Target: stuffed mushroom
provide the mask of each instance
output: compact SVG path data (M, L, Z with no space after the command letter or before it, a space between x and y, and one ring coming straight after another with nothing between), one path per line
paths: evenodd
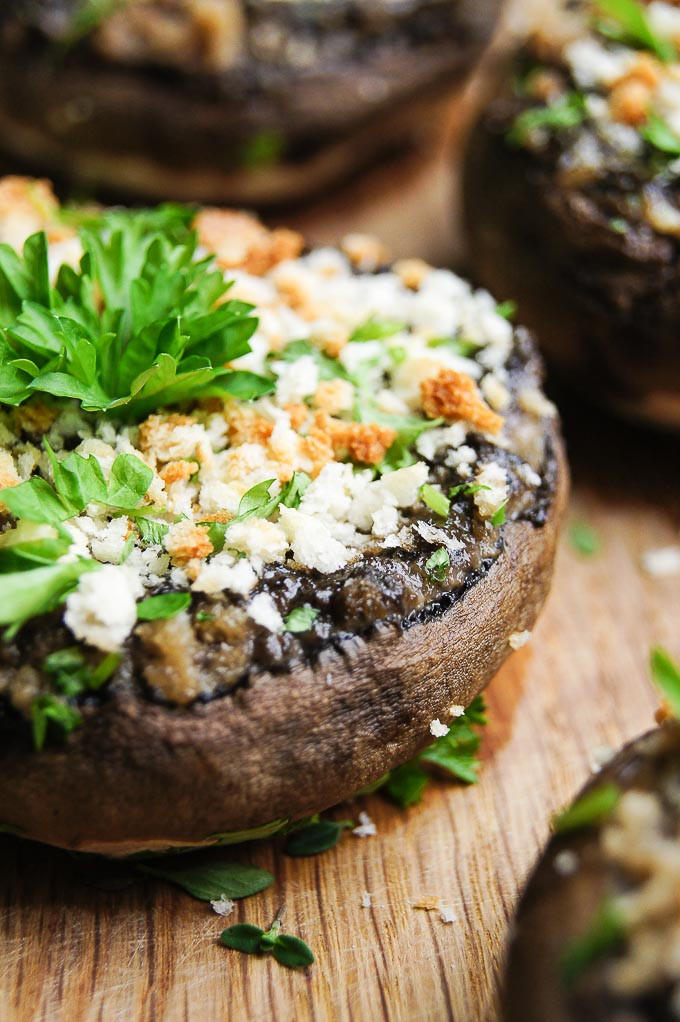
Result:
M472 261L478 278L498 294L516 297L523 320L536 330L551 364L582 393L627 415L670 427L680 426L680 273L680 56L680 9L671 3L600 0L594 3L566 4L527 43L475 131L466 167L466 206Z
M504 1022L620 1022L659 1022L676 1018L680 986L680 907L678 903L678 872L680 868L680 808L677 797L680 774L680 723L672 720L629 745L594 778L574 804L555 820L556 832L528 884L520 905L509 955L503 997Z
M113 195L269 205L307 198L360 169L415 152L428 152L439 144L451 98L492 32L498 0L424 0L405 4L398 0L287 0L126 0L105 4L81 0L27 0L4 5L0 17L0 134L4 153L28 168Z
M533 623L548 589L567 477L555 409L541 391L541 366L529 335L509 322L490 295L417 259L390 264L377 241L353 236L336 248L305 249L302 237L286 229L268 230L247 215L223 210L61 210L44 182L8 179L0 184L0 300L2 363L0 382L0 625L0 821L19 833L63 846L112 853L214 842L223 836L306 816L353 794L429 743L433 720L441 727L480 691Z

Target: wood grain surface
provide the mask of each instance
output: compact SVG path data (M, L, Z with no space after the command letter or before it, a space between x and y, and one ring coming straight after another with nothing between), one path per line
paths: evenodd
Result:
M530 644L513 655L488 690L490 721L483 745L484 764L479 785L468 788L434 783L420 806L403 813L376 795L337 810L342 817L366 810L378 825L378 836L361 839L348 834L337 848L314 859L287 859L276 842L253 843L227 854L272 869L277 883L265 893L239 903L229 920L268 925L282 904L286 904L286 929L304 938L316 952L317 964L302 974L227 950L216 943L223 922L206 905L154 880L106 890L94 885L112 876L79 859L6 837L0 843L0 1018L6 1022L199 1022L370 1020L488 1022L496 1017L495 995L510 918L520 885L548 833L550 818L586 779L599 746L616 746L650 726L657 701L646 672L649 647L658 642L680 657L680 578L652 579L640 572L643 551L679 540L680 498L677 439L646 434L612 424L568 403L567 431L575 477L570 517L585 520L598 531L603 545L599 554L586 560L563 541L552 594ZM414 909L414 903L436 899L455 910L456 922L444 924L435 910ZM372 908L360 907L364 890L372 893Z

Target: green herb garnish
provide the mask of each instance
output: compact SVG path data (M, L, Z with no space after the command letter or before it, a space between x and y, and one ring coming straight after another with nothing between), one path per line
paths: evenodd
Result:
M274 382L250 373L236 371L224 366L250 350L249 340L258 324L246 302L224 300L229 287L211 258L196 259L197 238L187 227L191 211L162 210L105 214L92 226L83 226L79 233L84 252L78 270L62 265L54 288L49 285L47 238L43 232L29 237L20 256L9 245L0 245L0 401L16 406L37 392L77 400L86 411L114 411L120 416L137 419L162 406L205 396L233 396L246 400L272 391Z
M53 725L62 736L68 735L82 724L82 717L78 710L54 696L46 694L38 697L31 705L31 716L34 746L37 750L41 750L44 745L49 725Z
M148 597L137 603L137 616L140 621L152 621L171 617L182 611L186 610L191 604L191 595L186 592L171 592Z
M302 968L312 965L315 959L311 950L300 938L281 933L281 912L267 932L258 927L250 924L236 924L223 931L220 938L222 944L229 948L249 954L261 955L271 953L277 962L289 968Z
M607 20L598 22L597 28L600 33L619 42L635 45L651 51L663 62L670 63L677 58L676 48L671 42L657 35L652 28L643 5L635 0L595 0L595 8Z
M420 494L421 498L426 505L439 516L444 518L448 516L450 509L450 501L440 490L427 483L421 485Z
M505 523L506 519L507 499L493 514L490 519L491 525L494 527L500 527Z
M326 819L319 819L300 829L293 831L285 842L284 850L287 855L295 857L304 857L319 854L335 846L338 842L344 830L354 825L351 820L334 821Z
M611 899L605 899L600 904L585 933L570 944L562 958L562 977L564 984L568 987L572 986L591 965L619 949L625 937L625 922L620 911Z
M598 553L601 547L601 542L599 537L593 528L583 521L574 521L571 525L569 532L569 538L572 548L585 557L589 557Z
M517 314L517 303L512 300L507 300L496 305L496 314L504 318L510 320Z
M553 819L553 830L557 833L562 834L597 824L611 814L618 804L621 794L619 787L613 783L608 782L600 785L587 792L578 800Z
M385 339L398 333L405 329L405 324L402 322L371 318L354 330L349 339L350 342L361 342Z
M429 780L425 767L432 766L465 783L476 783L480 764L478 754L482 738L475 729L484 726L487 721L483 696L478 696L472 702L463 715L454 719L450 724L448 734L437 739L414 759L390 772L382 782L380 786L402 809L419 802Z
M665 120L655 112L650 112L646 124L640 128L640 135L653 147L670 156L680 156L680 139L671 129Z
M674 717L680 720L680 666L671 658L667 652L659 647L652 649L650 664L653 681L656 685L669 705Z
M449 491L449 498L453 500L455 498L459 496L469 496L483 490L489 490L492 488L484 484L474 483L462 483L452 487Z
M22 571L12 572L3 575L0 587L0 625L10 626L3 635L6 640L11 639L25 622L34 617L48 612L60 604L76 587L80 576L85 572L98 569L101 564L91 559L80 559L71 563L57 563Z
M250 488L241 499L236 517L225 523L217 522L201 523L208 526L208 533L215 552L221 552L224 548L228 529L237 522L242 522L254 517L269 518L280 505L297 508L311 479L303 472L296 472L276 496L271 496L271 489L275 481L274 479L265 480Z
M155 545L162 545L164 539L168 532L169 527L166 523L155 521L151 519L143 517L137 517L136 521L136 525L139 530L141 538L144 543Z
M284 620L285 630L294 633L305 632L309 630L319 614L319 610L310 606L308 603L302 606L294 609L288 614Z
M516 117L506 137L509 144L520 147L525 146L535 132L542 130L551 131L563 131L577 126L582 123L585 118L585 107L583 94L573 91L564 94L548 105L526 109Z
M450 556L448 550L444 547L440 547L429 557L425 564L425 568L429 576L437 582L443 582L446 578L448 570L450 566Z
M188 865L181 863L177 865L164 858L163 864L138 863L137 868L142 872L177 885L195 898L204 901L218 900L223 893L227 898L239 899L253 895L269 887L273 882L273 877L269 872L258 867L230 862L224 863L211 862Z

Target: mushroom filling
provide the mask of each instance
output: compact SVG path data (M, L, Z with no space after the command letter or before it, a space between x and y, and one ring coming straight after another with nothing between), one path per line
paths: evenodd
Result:
M475 291L458 276L412 259L391 264L374 239L349 235L338 249L305 250L301 236L283 229L270 231L243 213L170 207L132 212L61 209L44 183L6 178L0 194L0 339L4 367L0 382L0 536L1 712L8 719L51 707L65 730L77 719L77 701L132 687L179 705L225 693L259 669L279 671L385 623L404 627L440 614L499 559L506 525L522 519L540 528L550 507L557 471L550 438L555 409L541 391L540 368L530 340L486 292Z

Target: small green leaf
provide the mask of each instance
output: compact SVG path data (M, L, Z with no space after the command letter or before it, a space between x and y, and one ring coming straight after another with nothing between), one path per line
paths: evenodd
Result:
M33 737L35 748L40 751L43 747L47 736L48 725L51 724L58 729L59 733L63 736L67 735L80 726L82 722L81 714L67 703L50 694L46 694L38 697L31 705L31 718L33 730Z
M382 789L400 808L405 809L420 802L429 781L428 775L416 762L411 761L392 770L386 783Z
M596 0L595 8L608 19L608 23L597 25L601 32L620 41L636 44L653 52L663 62L670 63L677 59L677 52L675 47L670 41L659 36L652 28L643 5L635 0Z
M444 518L448 516L450 509L450 502L446 496L438 489L427 483L421 486L420 494L421 498L426 505L439 516Z
M296 633L305 632L310 630L319 613L318 609L311 607L308 603L302 606L294 609L284 618L285 631Z
M675 718L680 719L680 666L671 658L667 652L659 647L655 647L652 651L650 664L652 676L654 682L668 703Z
M78 580L84 572L99 569L100 563L93 560L82 559L71 563L58 563L25 571L13 572L3 575L0 590L0 624L13 626L12 631L31 618L47 612L56 606L77 586Z
M436 581L441 582L445 581L450 564L450 556L448 550L444 547L440 547L430 556L426 562L425 567L429 576Z
M484 490L489 490L492 488L484 484L472 483L462 483L452 487L449 491L449 496L451 500L458 496L462 495L466 496L473 495L478 492Z
M115 459L112 466L106 502L113 507L124 509L135 509L146 493L153 478L153 471L138 458L129 454L120 454Z
M512 300L507 300L496 305L496 314L506 319L510 320L514 318L517 312L517 303Z
M377 340L382 340L400 332L405 328L405 324L401 322L371 318L354 330L349 339L352 342L361 342Z
M640 130L641 136L653 147L670 156L680 156L680 138L671 129L665 120L655 112L650 112L646 123Z
M625 921L619 909L611 899L605 899L598 907L585 933L570 944L562 958L562 978L565 986L571 987L591 965L617 950L625 939Z
M352 821L345 820L337 821L322 819L292 833L285 842L284 850L287 855L294 857L312 856L323 852L335 846L338 842L344 829L352 826Z
M191 604L191 594L184 592L172 592L149 597L142 600L137 604L137 616L140 621L152 621L171 617L182 611L186 610Z
M164 538L168 534L169 526L165 523L156 521L152 519L141 517L137 517L136 522L139 529L142 541L147 544L162 545Z
M569 532L569 538L572 548L583 556L588 557L595 555L600 551L601 545L600 538L593 528L583 521L577 521L572 522Z
M509 144L517 146L525 146L538 130L561 131L578 126L585 119L585 110L584 99L581 93L575 92L568 92L547 105L526 109L516 117L506 137Z
M215 620L215 615L209 612L203 611L198 611L195 616L196 621L203 623L211 622Z
M619 787L615 783L608 782L600 785L587 792L582 797L553 819L553 829L556 833L561 834L570 832L599 823L611 814L618 804L621 794Z
M273 956L278 963L289 968L302 968L313 965L315 959L311 949L300 939L290 935L284 934L279 936L272 950Z
M221 943L226 947L249 954L255 954L260 953L260 945L261 939L264 935L264 931L260 928L250 924L240 923L232 926L222 931L220 938Z
M505 523L506 517L507 500L493 513L490 520L493 527L500 527Z
M171 865L171 860L164 860L168 865L139 863L137 867L141 871L179 886L196 898L203 901L218 900L222 894L231 899L243 898L257 893L272 885L274 877L268 872L255 866L230 862L222 863L207 862L194 865Z

